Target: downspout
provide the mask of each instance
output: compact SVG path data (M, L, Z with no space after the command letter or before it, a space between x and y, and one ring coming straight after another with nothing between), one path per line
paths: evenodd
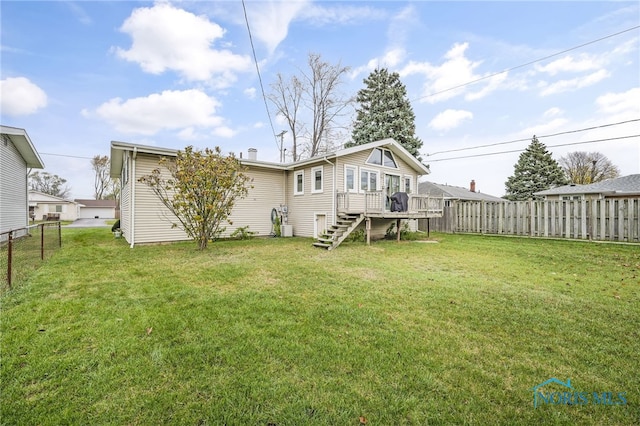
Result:
M131 177L129 180L131 183L130 209L130 229L131 235L130 248L134 248L135 240L135 188L136 180L135 182L136 170L137 146L134 146L132 158L131 172Z
M332 199L332 225L335 225L337 223L336 216L336 199L337 195L336 186L336 167L335 163L330 162L326 157L324 157L324 161L332 165L332 169L333 173L332 174L332 190L333 194Z

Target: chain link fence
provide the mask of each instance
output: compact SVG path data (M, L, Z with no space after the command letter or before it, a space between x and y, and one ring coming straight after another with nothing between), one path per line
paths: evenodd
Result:
M0 285L3 290L11 288L26 280L29 275L41 265L43 261L53 254L62 244L60 222L46 222L6 232L0 234Z

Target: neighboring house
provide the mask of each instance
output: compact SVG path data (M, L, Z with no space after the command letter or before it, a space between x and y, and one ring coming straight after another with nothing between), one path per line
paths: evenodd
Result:
M461 187L448 185L438 184L426 181L419 183L418 188L419 194L426 194L431 196L444 198L445 202L445 205L450 205L451 201L479 201L504 202L504 199L483 193L477 192L475 188L476 184L472 179L469 189Z
M75 221L78 217L80 205L76 202L37 191L29 190L29 214L32 220L56 220Z
M284 234L323 239L317 244L330 249L334 247L355 228L364 228L373 236L383 236L391 221L424 218L428 215L440 215L442 210L442 198L436 200L423 196L418 196L416 190L419 176L428 174L428 169L393 139L386 139L287 164L258 161L256 149L250 149L248 158L240 160L253 180L247 197L238 200L231 214L232 226L227 225L225 237L239 227L249 226L250 230L266 237L274 231L272 220L273 215L282 217ZM147 186L139 182L139 178L157 168L160 157L176 157L177 150L115 142L111 142L111 177L121 177L120 223L124 238L131 244L184 240L188 238L183 231L171 226L171 215ZM408 192L408 212L390 212L389 196L397 192ZM416 220L410 220L412 228L416 229Z
M74 201L79 204L79 211L78 218L83 219L89 218L112 219L117 218L116 207L116 200L105 200L83 199L75 199Z
M23 129L5 126L0 126L0 233L26 227L28 223L28 175L33 168L40 169L44 168L44 164L25 130Z
M581 185L574 184L562 186L534 193L534 195L540 196L544 196L545 200L575 200L598 199L623 198L640 197L640 173L606 180L591 184Z

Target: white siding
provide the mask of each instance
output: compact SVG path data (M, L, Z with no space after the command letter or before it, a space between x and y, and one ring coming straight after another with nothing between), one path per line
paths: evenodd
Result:
M127 242L131 243L131 203L130 201L131 197L131 190L132 184L131 173L130 156L128 152L122 154L124 157L123 162L123 170L121 170L121 182L120 205L120 228L125 239Z
M135 222L133 227L135 244L144 243L161 242L185 240L189 239L185 232L178 228L173 228L172 223L178 223L177 218L168 210L151 190L148 186L138 181L139 178L145 175L149 175L158 166L159 156L143 154L138 153L135 163L135 176L130 182L135 188L135 194L134 217Z
M227 236L240 227L249 226L249 231L256 232L258 236L267 236L272 232L271 214L272 208L277 208L285 202L284 191L284 186L285 172L280 170L263 169L252 167L245 173L253 179L252 183L253 187L249 189L247 197L237 200L231 215L229 219L232 221L232 225L226 225L227 229L224 236Z
M326 221L327 227L335 223L334 200L333 169L333 165L323 161L302 168L298 168L287 173L287 202L289 209L289 224L293 226L293 234L296 236L309 237L314 237L314 223L316 214L326 214ZM323 193L312 193L313 174L310 170L320 166L323 168ZM294 186L295 172L304 169L304 195L294 195Z
M5 232L14 229L21 228L27 226L28 222L27 185L27 168L26 163L8 136L2 135L0 143L0 232Z

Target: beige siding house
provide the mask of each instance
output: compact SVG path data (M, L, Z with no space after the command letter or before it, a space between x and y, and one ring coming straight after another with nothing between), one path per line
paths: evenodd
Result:
M32 168L40 169L44 168L44 164L25 130L23 129L5 126L0 126L0 234L16 229L26 227L28 223L28 175Z
M80 205L76 202L47 194L37 191L30 190L28 196L29 202L30 218L37 220L55 220L74 221L79 218Z
M352 230L366 227L374 237L382 235L392 221L407 219L416 230L416 220L441 211L441 200L428 200L426 196L417 196L416 191L419 176L428 174L428 169L391 138L296 162L284 164L258 161L254 150L249 150L249 158L241 160L253 182L247 197L237 202L229 219L234 223L227 226L225 236L244 225L262 237L273 233L272 216L279 216L290 233L295 236L321 238L340 228ZM111 142L111 177L121 177L122 186L121 201L121 227L123 235L130 244L172 241L188 239L183 231L172 227L170 214L148 187L139 182L140 177L148 174L157 167L160 157L176 157L177 150L115 142ZM409 193L408 211L390 212L389 196L398 192Z

